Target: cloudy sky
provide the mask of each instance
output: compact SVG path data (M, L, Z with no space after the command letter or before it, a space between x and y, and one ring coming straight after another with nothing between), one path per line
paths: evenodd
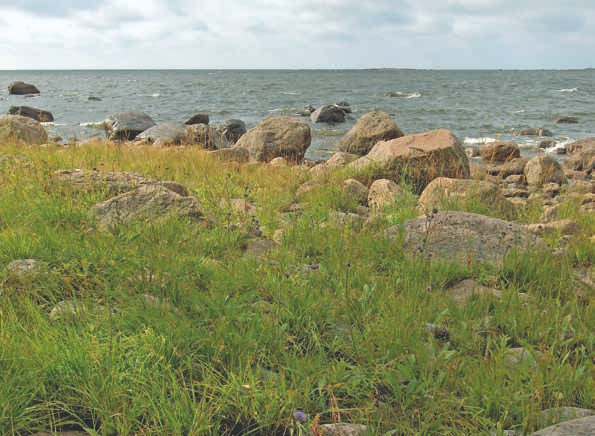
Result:
M169 0L0 0L0 69L119 68L513 68L582 68L595 66L595 0Z

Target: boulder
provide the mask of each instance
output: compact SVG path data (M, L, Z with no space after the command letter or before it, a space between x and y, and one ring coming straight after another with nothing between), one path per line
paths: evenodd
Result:
M51 112L27 106L11 106L7 114L15 115L19 115L31 118L39 122L51 122L55 120Z
M588 137L566 144L565 148L566 148L568 154L572 154L583 150L584 149L595 148L595 137Z
M326 424L318 425L316 432L312 430L308 431L308 436L364 436L368 434L366 425L353 424L345 423L336 423L332 424Z
M574 419L550 426L534 433L530 436L593 436L595 427L595 415L592 415L578 419Z
M48 134L42 125L37 121L30 118L18 115L2 115L0 118L0 141L6 142L9 141L21 141L31 145L40 145L48 142Z
M474 296L490 296L501 300L502 293L500 290L484 286L471 279L466 279L447 289L446 292L453 298L457 305L461 306L465 304L467 300Z
M349 114L352 113L352 110L349 103L345 101L342 101L335 103L335 106L342 110L345 114Z
M486 172L490 175L506 178L512 175L523 175L525 167L529 160L529 158L521 157L505 163L504 164L486 165Z
M545 249L546 245L542 239L532 234L524 227L515 223L472 213L456 212L438 212L404 222L404 238L403 242L405 251L413 254L423 252L436 259L448 262L455 262L466 268L469 262L490 264L496 267L500 267L508 253L514 250L524 250L532 248ZM390 238L397 238L400 233L398 225L387 230L386 236Z
M9 273L14 275L20 277L39 275L47 275L49 268L47 264L41 261L34 259L18 259L20 260L15 260L6 265L5 270Z
M30 84L20 81L14 81L8 85L8 91L10 95L21 95L40 94L39 89L34 85Z
M119 112L110 115L106 120L105 123L106 136L111 140L133 140L139 134L156 125L156 124L148 114L140 112Z
M561 116L556 119L555 122L559 124L577 124L579 121L577 117L571 116Z
M200 113L196 113L185 120L184 123L186 125L205 124L209 124L209 115L207 114Z
M404 136L403 132L399 128L390 115L384 112L371 112L362 116L347 134L338 142L337 147L339 151L360 155L366 155L378 141L386 141Z
M518 135L525 136L533 136L550 137L554 135L548 130L544 128L527 128L517 132Z
M317 165L313 167L309 170L312 175L317 176L321 176L327 174L334 169L343 167L352 162L356 160L358 156L353 154L342 152L337 152L328 160Z
M367 201L368 193L368 188L360 182L354 179L348 179L343 182L343 194L347 197L351 198L358 202L359 204L366 205Z
M561 184L565 182L565 177L564 172L559 162L555 159L549 156L536 156L528 161L524 169L525 178L528 184L534 186L541 187L545 184L550 183L556 183Z
M189 195L187 188L177 182L169 181L160 181L146 178L140 174L128 172L102 172L95 170L88 171L80 169L72 170L59 170L53 173L50 180L52 184L61 184L76 192L92 192L103 191L111 195L116 195L130 191L142 185L161 185L183 196Z
M353 162L350 166L358 171L365 173L374 180L384 178L392 180L398 184L402 182L410 184L415 193L420 194L430 181L440 176L454 178L470 178L470 170L468 158L458 138L449 130L442 129L402 137L388 141L379 141L367 155Z
M196 124L192 125L187 125L185 131L185 137L183 141L185 144L199 146L207 150L217 150L227 148L231 145L221 135L216 128L206 124Z
M554 424L559 423L590 416L595 416L595 412L593 410L574 407L560 407L558 408L546 409L541 412L541 422L542 426L546 426Z
M587 175L592 174L593 170L595 167L595 146L591 146L589 147L585 147L573 153L564 163L564 167L570 170L574 171L578 171L585 172Z
M489 163L498 162L507 162L520 157L520 149L516 143L507 141L498 141L484 145L481 149L481 156L484 161Z
M324 105L315 110L311 115L310 118L313 123L329 123L327 124L343 123L345 120L345 112L341 108L334 105Z
M514 209L513 205L506 199L503 193L497 184L485 181L466 179L456 179L440 177L431 181L422 193L418 201L418 208L422 211L430 211L434 209L441 210L457 210L458 207L466 207L465 203L469 201L478 202L508 217L512 216Z
M152 222L158 222L174 215L195 219L200 219L202 215L200 204L193 196L182 196L160 185L141 185L133 190L97 204L90 208L88 215L91 219L95 218L98 229L106 229L124 222L139 219L146 219Z
M242 163L246 163L250 161L250 153L247 148L239 147L233 147L231 148L223 148L213 151L208 151L207 155L217 160L233 162Z
M245 124L242 120L236 119L231 119L226 121L220 126L218 126L217 131L220 137L224 138L229 144L236 144L239 139L248 131Z
M290 161L297 162L302 160L311 142L311 132L308 124L296 118L287 116L269 116L241 137L236 144L235 148L246 148L249 152L251 160L259 162L268 162L277 157L284 157Z
M403 194L403 190L393 181L386 179L380 179L373 182L368 191L368 199L367 197L368 206L374 211L379 211L384 208L394 205L398 196Z
M148 145L159 146L169 146L180 145L185 142L187 135L186 125L178 122L163 122L155 125L137 135L135 140Z

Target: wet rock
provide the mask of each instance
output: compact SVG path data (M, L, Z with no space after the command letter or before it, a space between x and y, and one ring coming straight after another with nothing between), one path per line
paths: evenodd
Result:
M21 95L40 94L39 89L34 85L26 83L22 81L14 81L8 85L8 91L10 95Z
M459 140L451 131L442 129L406 136L388 141L379 141L367 155L353 162L349 166L375 180L382 178L392 180L396 183L406 182L412 185L413 191L418 194L422 192L429 182L438 177L463 178L470 178L470 170L468 158Z
M525 136L534 136L549 137L553 136L552 132L544 128L527 128L517 132L518 135Z
M558 124L577 124L579 121L577 117L571 116L563 116L559 117L554 121Z
M137 135L150 128L156 125L156 124L148 114L140 112L119 112L109 115L105 122L106 137L111 140L134 140Z
M324 105L315 110L310 116L310 118L313 123L325 123L330 124L343 123L345 120L345 112L340 108L334 105Z
M196 113L191 116L185 120L184 120L183 124L188 125L205 124L209 124L210 119L208 114L200 113Z
M48 111L27 106L11 106L7 114L14 115L18 115L23 116L34 119L39 122L50 122L54 121L54 117L52 113Z
M368 153L377 142L390 140L404 136L403 132L399 128L390 115L384 112L371 112L362 116L346 135L340 139L337 145L337 150L358 155L364 155Z
M234 148L244 148L248 150L250 155L251 160L259 162L268 162L277 157L284 157L292 162L301 162L311 142L311 132L308 124L296 118L285 116L270 116L251 129L239 139Z
M17 141L21 141L29 145L40 145L48 142L48 135L45 129L39 122L31 118L18 115L2 115L0 118L0 141L4 142Z

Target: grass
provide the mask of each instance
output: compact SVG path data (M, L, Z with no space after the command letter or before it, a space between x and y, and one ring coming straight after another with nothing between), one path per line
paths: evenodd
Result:
M580 215L572 202L564 203L562 216L577 220L582 232L561 258L528 253L508 257L501 270L477 263L466 269L404 251L399 242L379 237L385 228L415 216L415 197L410 191L373 223L361 226L339 224L331 219L331 210L356 211L358 206L341 192L341 171L301 198L295 209L297 188L311 176L296 168L228 164L209 159L203 151L190 148L169 149L131 148L99 143L79 148L22 148L10 143L0 148L0 405L0 434L25 436L40 431L80 430L93 435L262 435L305 434L311 426L341 421L369 425L370 435L481 434L507 429L529 432L539 427L539 411L556 406L594 407L594 309L573 293L572 268L592 266L595 253L589 239L595 220L592 215ZM151 179L180 181L199 200L208 218L208 225L174 217L158 224L131 221L104 232L96 231L87 209L110 196L105 191L79 192L51 180L53 171L72 168L137 172ZM465 277L501 287L503 299L475 298L458 307L443 290ZM246 257L247 227L256 223L268 238L280 227L285 232L281 243L261 260ZM14 260L31 258L44 262L46 271L21 277L2 268ZM254 216L220 205L222 199L242 198L260 208ZM508 348L524 346L535 361L507 365ZM67 299L78 307L75 313L63 312L50 321L50 310ZM292 417L298 408L309 416L303 425ZM528 305L518 297L521 291L532 297ZM520 215L527 221L539 214L530 211ZM428 324L443 327L442 334L433 333ZM489 209L484 205L472 204L474 212Z

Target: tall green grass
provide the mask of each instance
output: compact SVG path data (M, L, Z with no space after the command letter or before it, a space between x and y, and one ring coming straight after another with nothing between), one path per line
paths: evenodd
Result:
M500 429L535 430L540 410L558 406L593 407L593 308L574 294L573 267L593 265L593 247L588 241L595 219L566 206L563 215L577 220L583 232L562 258L534 252L508 256L502 269L480 264L465 268L404 251L399 241L382 237L384 229L415 216L415 196L408 192L373 222L362 225L343 224L332 219L331 211L354 212L358 208L340 189L343 172L329 176L319 188L297 199L297 188L310 177L306 170L251 164L241 166L212 160L200 150L135 148L99 143L77 148L20 148L9 144L0 149L0 411L0 434L25 435L40 431L78 430L100 435L304 434L313 423L350 422L368 425L372 435L483 434ZM136 172L153 179L179 181L200 201L209 223L197 223L174 217L162 223L131 222L100 232L86 213L91 206L110 197L105 191L77 192L52 180L53 171L72 168ZM474 298L458 307L444 290L465 277L501 288L503 299ZM283 240L261 259L244 255L255 218L266 238L282 227ZM44 262L47 270L23 277L3 269L12 260L31 258ZM259 207L255 216L219 204L238 197ZM508 365L508 348L524 346L532 357L514 366ZM74 302L76 313L63 312L50 321L49 312L64 299ZM292 416L298 408L308 414L308 421L299 427ZM519 291L531 296L528 303L519 297ZM474 204L472 209L479 212L486 206ZM442 327L440 334L427 325Z

